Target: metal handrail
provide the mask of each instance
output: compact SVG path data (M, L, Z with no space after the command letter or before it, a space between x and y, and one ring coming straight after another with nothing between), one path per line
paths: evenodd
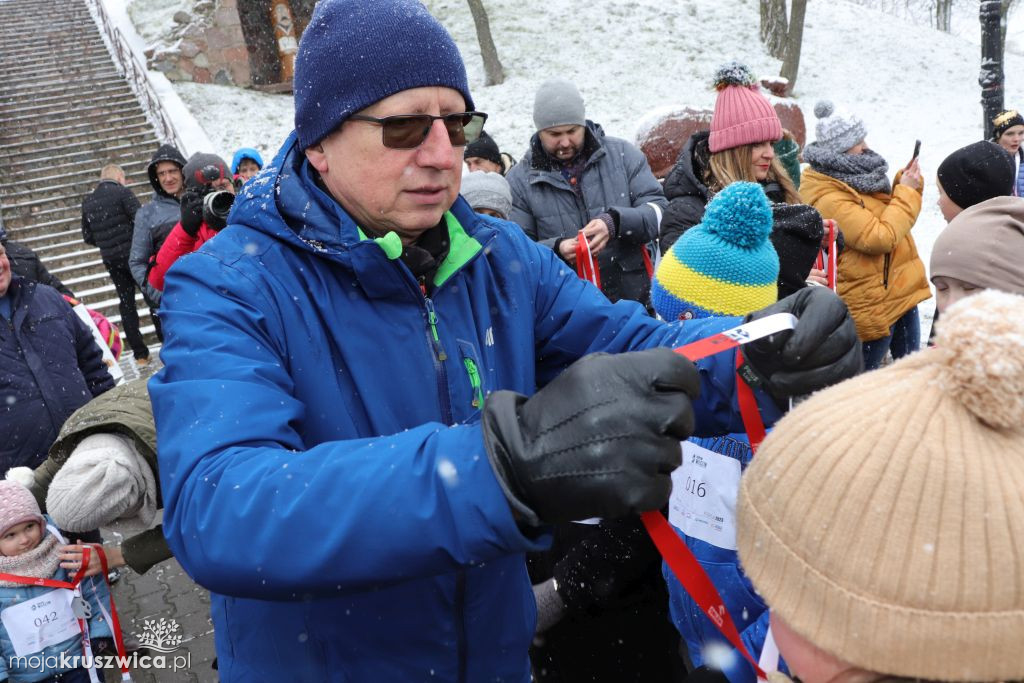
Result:
M126 78L148 117L155 127L162 142L170 143L184 154L185 150L177 133L154 90L146 74L146 69L141 65L126 39L118 28L111 23L102 5L102 0L85 0L93 9L101 27L107 37L118 69L122 76Z

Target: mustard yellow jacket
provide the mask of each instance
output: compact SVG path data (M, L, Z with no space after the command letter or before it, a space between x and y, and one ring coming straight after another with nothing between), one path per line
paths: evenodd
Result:
M802 177L800 193L804 201L812 205L826 218L834 219L845 237L845 248L839 257L838 292L848 306L854 319L860 339L865 342L876 340L889 334L889 328L910 309L931 296L924 265L918 254L911 232L921 209L921 192L899 184L900 173L895 177L893 193L861 194L844 182L808 168Z

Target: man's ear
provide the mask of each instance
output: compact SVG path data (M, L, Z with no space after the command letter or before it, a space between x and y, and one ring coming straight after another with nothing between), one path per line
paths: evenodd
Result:
M311 164L318 172L322 174L328 172L328 166L327 157L324 151L322 143L318 143L305 149L304 153Z

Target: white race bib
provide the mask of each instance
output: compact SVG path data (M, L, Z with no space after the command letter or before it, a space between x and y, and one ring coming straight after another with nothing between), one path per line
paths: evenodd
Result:
M688 535L724 549L736 550L735 507L741 473L741 463L737 460L701 447L691 442L682 442L683 464L672 473L673 487L669 505L669 520L672 525Z
M49 646L58 644L81 633L80 627L72 609L73 591L66 589L55 589L36 597L6 608L0 611L0 619L11 641L17 656L27 656L41 651Z

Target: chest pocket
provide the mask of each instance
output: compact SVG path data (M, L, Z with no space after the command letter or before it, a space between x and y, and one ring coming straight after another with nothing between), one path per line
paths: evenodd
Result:
M458 393L459 400L465 400L460 397L468 396L468 406L459 406L459 412L466 409L472 412L472 419L479 417L487 391L488 382L485 382L486 371L485 371L475 347L471 342L460 339L457 340L464 379L463 382L467 383L469 388L468 393L464 393L461 389Z

